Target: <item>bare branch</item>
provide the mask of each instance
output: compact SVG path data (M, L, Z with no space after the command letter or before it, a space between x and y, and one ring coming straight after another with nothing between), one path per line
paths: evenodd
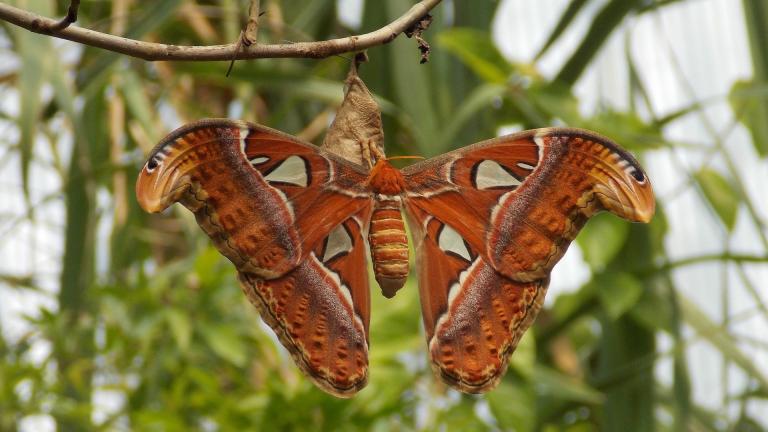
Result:
M116 52L150 61L167 60L180 60L199 61L222 60L231 61L238 42L225 45L203 46L185 46L146 42L116 36L78 27L69 26L60 30L55 29L56 21L0 2L0 19L34 32L48 35ZM282 44L253 44L236 51L234 55L235 59L278 58L323 58L343 53L357 51L388 43L418 22L442 0L422 0L401 16L389 24L370 33L323 41Z

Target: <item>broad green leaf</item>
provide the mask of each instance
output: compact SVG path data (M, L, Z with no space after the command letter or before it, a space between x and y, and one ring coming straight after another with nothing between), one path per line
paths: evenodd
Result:
M231 326L212 324L214 323L206 323L206 325L199 327L202 335L210 347L217 355L239 367L243 367L247 359L247 351L244 342L239 334Z
M510 366L513 368L525 378L530 379L533 373L536 362L536 341L534 333L530 328L520 340L510 358Z
M735 227L736 220L739 203L739 194L730 182L715 170L708 168L703 168L694 174L695 178L700 186L704 195L726 228L730 231Z
M604 309L610 318L614 320L620 317L635 305L643 293L643 286L637 278L627 273L615 273L614 272L597 275L592 282L597 286L598 296Z
M489 33L477 30L465 28L457 28L440 33L437 40L441 47L456 55L462 62L480 77L490 83L504 84L512 73L515 68L504 58L495 45Z
M178 309L172 308L165 311L165 318L176 342L182 352L186 352L189 347L192 334L192 325L188 314Z
M743 0L744 18L746 26L753 66L753 83L765 87L768 83L768 43L768 6L764 0ZM753 144L760 155L764 157L768 154L768 99L764 96L754 100L743 117L739 116L749 129L753 139ZM733 88L739 88L738 82ZM740 111L736 110L737 116Z
M503 380L497 388L487 394L486 399L489 404L491 412L498 422L502 429L506 430L525 431L534 431L535 419L532 414L536 409L536 402L535 395L532 388L519 382L513 383L508 380Z
M735 116L748 130L752 139L753 145L759 154L764 157L768 154L768 76L764 82L746 81L736 81L733 85L730 92L729 97L730 104Z
M671 312L669 302L652 290L644 290L642 294L638 300L629 311L631 317L648 328L653 331L664 330L671 331Z
M584 258L593 270L603 270L623 247L629 233L629 224L625 221L609 213L601 213L590 219L577 238L577 242L582 250Z

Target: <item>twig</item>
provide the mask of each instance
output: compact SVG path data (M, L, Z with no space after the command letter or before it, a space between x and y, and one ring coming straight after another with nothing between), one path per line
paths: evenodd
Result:
M266 12L259 12L259 0L251 0L248 13L248 19L245 29L240 32L238 39L233 50L233 56L226 72L225 76L229 77L236 60L237 53L240 52L243 46L249 46L254 44L257 42L258 18Z
M71 24L77 21L78 11L80 3L80 0L71 0L68 8L67 13L62 19L50 26L49 30L53 32L57 32L62 30L66 28Z
M251 0L250 2L246 27L242 35L242 43L248 46L255 44L257 41L258 23L258 19L261 14L260 9L260 0Z
M408 38L414 37L417 42L421 55L421 64L428 62L431 48L427 41L422 36L423 32L429 27L433 19L430 14L427 14L408 28L404 32Z
M164 60L187 60L191 61L232 60L233 51L237 42L225 45L203 46L185 46L146 42L116 36L78 27L67 27L61 30L53 30L56 21L0 2L0 19L34 32L49 35L151 61ZM422 0L401 16L382 28L369 33L330 40L311 42L300 42L288 44L254 44L240 50L235 54L236 59L275 58L325 58L333 55L361 50L388 43L426 16L442 0Z

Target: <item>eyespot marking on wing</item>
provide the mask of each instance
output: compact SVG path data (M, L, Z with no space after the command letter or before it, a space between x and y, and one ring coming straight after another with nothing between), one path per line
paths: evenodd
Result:
M508 170L495 161L489 160L484 160L473 167L473 181L476 188L481 190L497 188L508 188L520 186L521 181Z
M471 255L467 247L464 239L460 235L460 234L448 225L443 224L438 234L438 245L441 250L447 253L451 253L467 261L471 261Z
M343 224L340 224L330 232L326 240L325 250L323 254L322 262L325 263L339 256L345 255L352 250L353 246L352 238Z
M266 181L273 182L282 183L305 187L310 183L308 167L306 162L303 158L294 155L287 158L273 169L264 177Z
M645 182L646 178L643 172L639 167L636 161L632 160L630 155L625 152L618 149L613 149L609 147L608 149L611 153L615 164L627 174L633 177L638 183L642 184Z

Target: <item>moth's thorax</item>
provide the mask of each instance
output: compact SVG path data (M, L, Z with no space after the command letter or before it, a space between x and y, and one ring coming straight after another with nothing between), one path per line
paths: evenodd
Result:
M371 171L369 179L369 185L372 191L377 194L392 196L401 194L405 189L405 181L401 172L390 164L386 159L379 159L376 163Z

